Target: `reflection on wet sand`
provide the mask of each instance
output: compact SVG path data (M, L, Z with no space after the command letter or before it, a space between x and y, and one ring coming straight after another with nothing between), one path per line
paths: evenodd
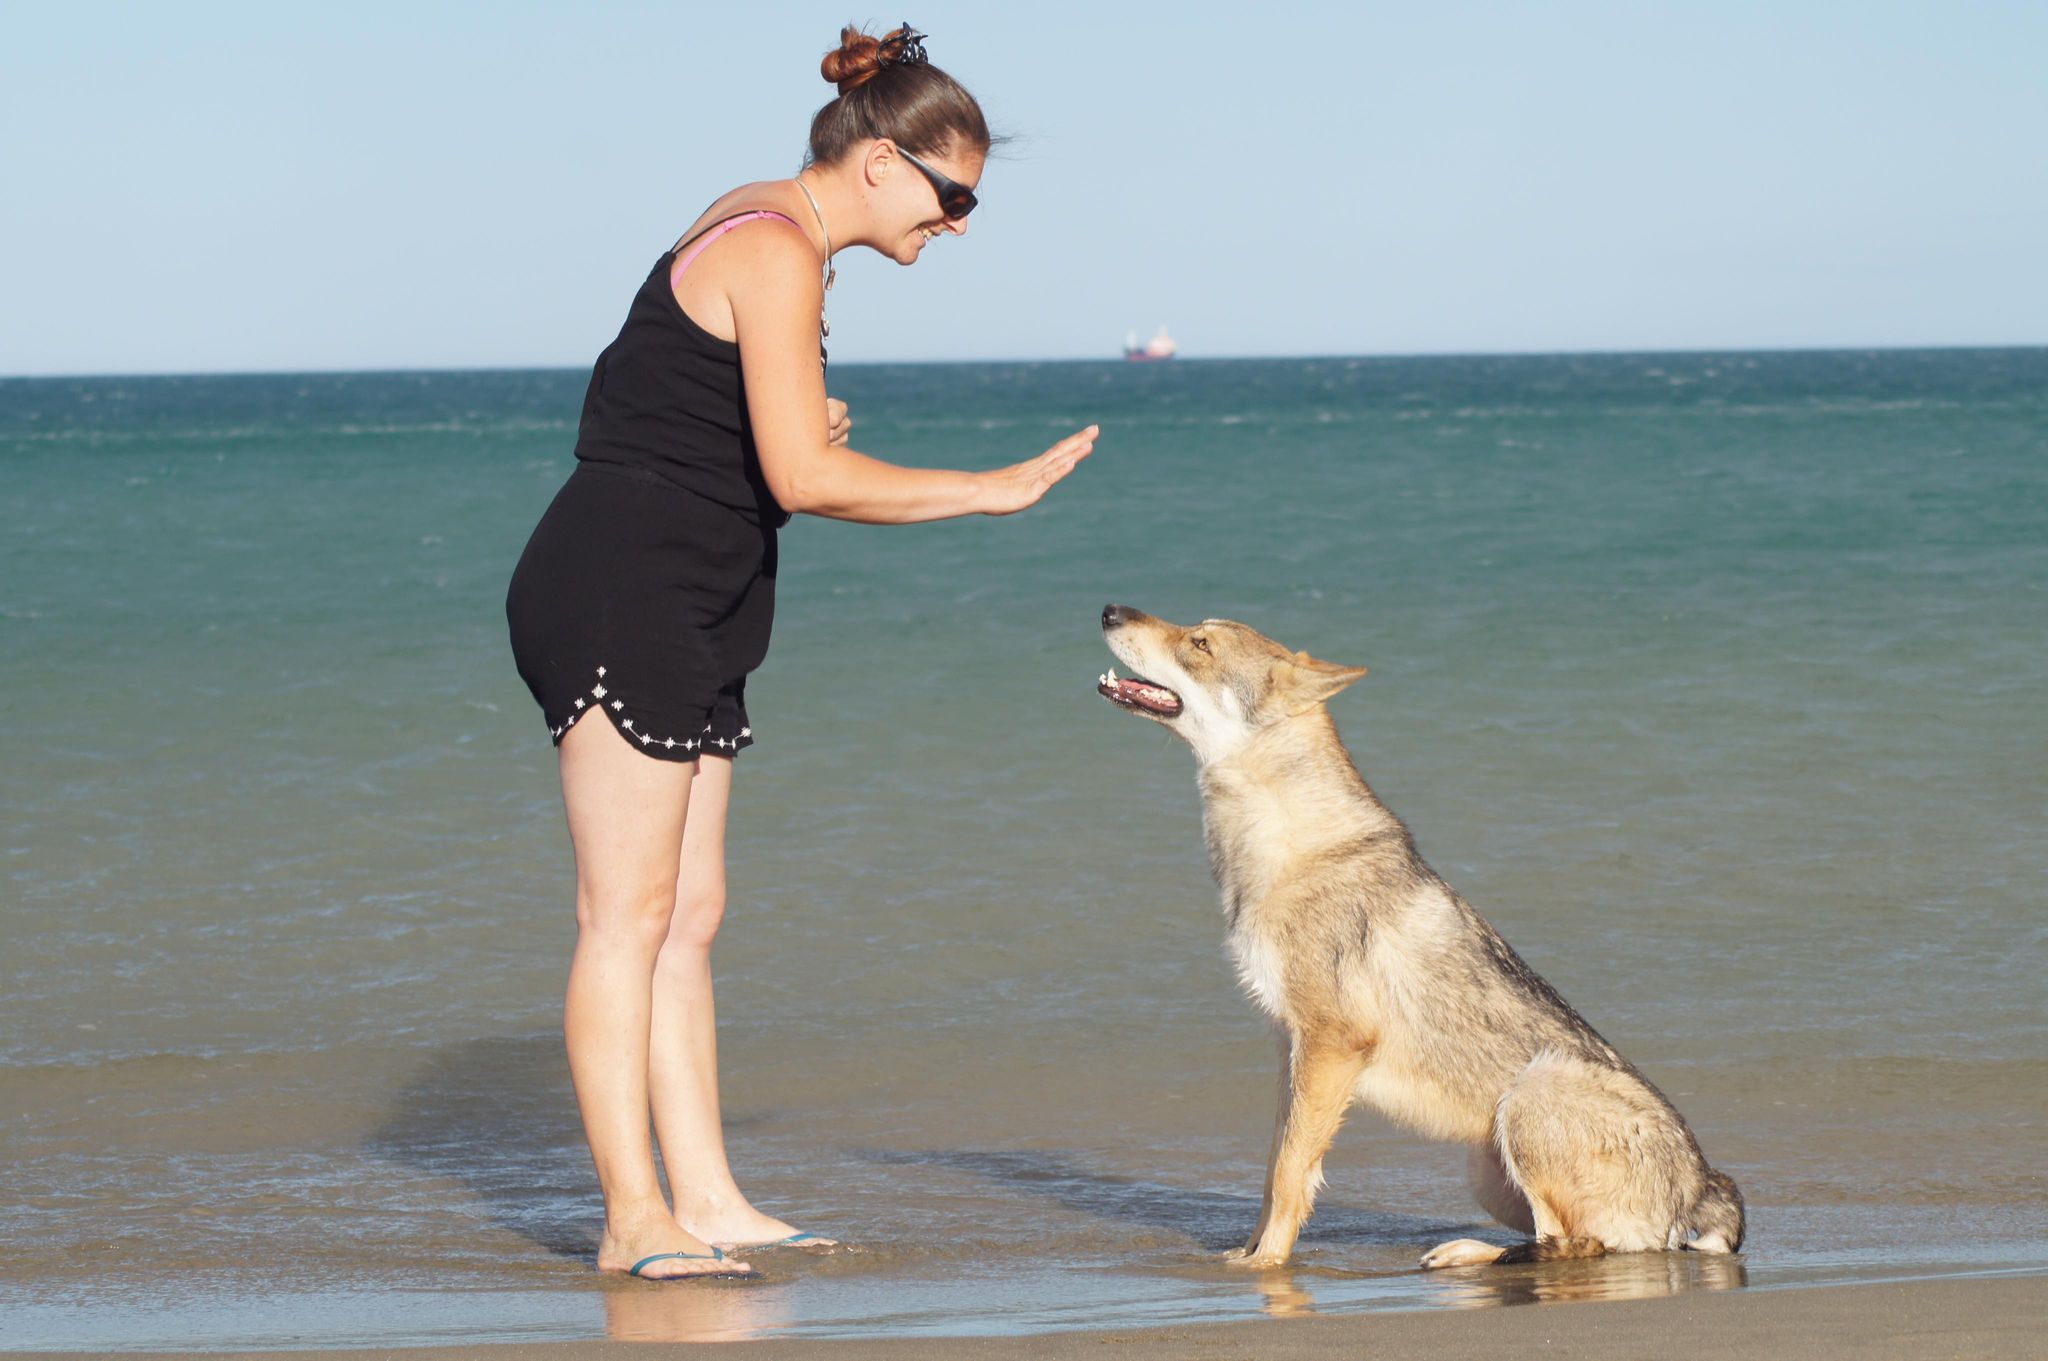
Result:
M1261 1271L1252 1281L1262 1300L1262 1308L1267 1315L1274 1317L1292 1317L1309 1315L1315 1313L1313 1296L1299 1284L1291 1271L1281 1270Z
M1513 1267L1485 1266L1429 1273L1430 1303L1452 1307L1483 1307L1544 1302L1629 1300L1700 1291L1737 1289L1747 1285L1746 1266L1738 1259L1721 1255L1680 1251L1672 1252L1618 1254L1602 1258L1552 1262Z
M734 1281L675 1282L633 1282L623 1282L604 1292L606 1336L615 1341L689 1343L753 1341L790 1326L793 1318L787 1291L774 1286Z
M1320 1277L1334 1284L1369 1277L1389 1281L1422 1279L1426 1293L1422 1302L1435 1307L1476 1308L1548 1302L1629 1300L1699 1291L1729 1290L1747 1286L1747 1270L1740 1260L1718 1255L1671 1252L1617 1255L1598 1259L1554 1262L1515 1267L1487 1266L1425 1273L1357 1274L1325 1268L1288 1267L1260 1272L1250 1278L1265 1314L1274 1317L1304 1316L1318 1312L1306 1278ZM1339 1292L1340 1313L1347 1302Z

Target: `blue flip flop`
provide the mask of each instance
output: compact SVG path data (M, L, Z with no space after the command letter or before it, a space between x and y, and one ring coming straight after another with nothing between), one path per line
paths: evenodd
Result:
M658 1261L674 1259L725 1261L726 1254L714 1245L709 1254L699 1254L684 1252L674 1252L653 1254L642 1259L629 1268L628 1274L637 1278L659 1281L684 1280L703 1278L742 1277L755 1274L749 1271L737 1271L691 1273L670 1277L653 1278L641 1276L643 1268Z
M838 1246L838 1240L832 1240L820 1234L809 1232L799 1232L780 1239L757 1244L733 1245L735 1251L750 1253L785 1247L803 1246L812 1243L822 1246Z

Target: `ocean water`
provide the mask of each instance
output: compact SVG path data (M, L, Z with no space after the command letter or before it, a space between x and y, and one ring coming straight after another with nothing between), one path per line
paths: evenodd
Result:
M831 1256L764 1255L758 1282L661 1288L592 1274L597 1204L558 1042L573 881L550 744L505 648L501 593L526 534L570 466L580 372L425 373L0 382L0 1346L77 1348L401 1345L434 1341L1014 1332L1323 1310L1470 1305L1962 1272L2048 1270L2048 836L2048 350L835 367L860 448L911 463L990 467L1099 421L1099 453L1035 512L890 530L802 520L785 533L776 647L749 690L759 745L741 758L731 842L733 905L717 951L728 1137L742 1184L765 1206L850 1244ZM1101 606L1114 600L1177 620L1226 615L1370 675L1332 705L1348 745L1435 866L1676 1103L1749 1198L1752 1240L1739 1261L1665 1255L1419 1276L1415 1257L1442 1238L1492 1232L1462 1187L1462 1153L1353 1115L1293 1270L1251 1275L1218 1264L1256 1216L1276 1060L1224 960L1188 752L1095 696Z

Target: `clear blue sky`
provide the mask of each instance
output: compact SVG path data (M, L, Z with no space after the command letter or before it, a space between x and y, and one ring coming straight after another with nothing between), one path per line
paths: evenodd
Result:
M0 12L0 374L586 365L613 333L650 262L709 199L739 181L793 173L810 115L829 95L815 62L848 17L924 27L934 59L968 84L1017 143L988 169L972 231L907 271L860 251L846 259L832 301L835 361L1111 356L1127 332L1169 322L1189 355L1237 355L2048 343L2048 2L1949 0L1326 4L944 4L871 15L824 3L135 3L70 0Z

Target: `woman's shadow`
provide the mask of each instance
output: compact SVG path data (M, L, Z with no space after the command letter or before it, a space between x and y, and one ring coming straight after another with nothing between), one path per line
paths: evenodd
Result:
M956 1150L872 1151L864 1155L876 1164L941 1168L996 1183L1019 1195L1048 1200L1075 1213L1186 1239L1202 1252L1214 1254L1242 1244L1259 1211L1259 1196L1197 1189L1094 1170L1064 1152L1036 1150ZM1403 1214L1332 1204L1319 1208L1313 1233L1304 1235L1304 1244L1400 1244L1463 1227Z
M560 1256L587 1261L594 1258L601 1218L599 1188L589 1160L560 1034L551 1032L463 1041L438 1050L399 1090L385 1119L367 1138L367 1150L377 1157L464 1188L488 1220ZM1236 1245L1257 1211L1258 1199L1106 1174L1059 1152L942 1149L938 1150L870 1150L854 1155L871 1164L941 1168L1008 1187L1026 1198L1046 1198L1080 1214L1192 1240L1206 1251ZM1328 1243L1405 1242L1438 1227L1413 1218L1332 1205L1320 1212L1313 1239ZM727 1116L728 1132L749 1122Z
M558 1255L588 1260L595 1256L599 1226L598 1188L583 1136L560 1034L550 1032L536 1035L484 1038L456 1044L438 1051L400 1090L387 1117L367 1139L367 1149L378 1157L463 1186L480 1202L488 1219Z
M480 1217L582 1267L593 1266L602 1216L599 1190L582 1130L561 1036L551 1033L478 1039L439 1049L400 1089L385 1120L365 1141L372 1155L464 1188L480 1209ZM591 1274L579 1278L600 1289L606 1336L624 1340L687 1343L742 1340L774 1334L791 1323L784 1293L722 1282L679 1289Z

